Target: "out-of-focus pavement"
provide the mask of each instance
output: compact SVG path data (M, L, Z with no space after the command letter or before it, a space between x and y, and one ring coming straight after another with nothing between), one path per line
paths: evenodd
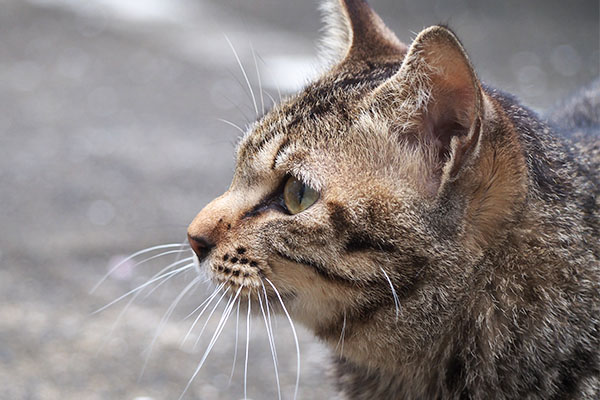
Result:
M218 118L244 126L254 113L243 78L224 35L234 44L256 90L254 48L264 87L276 99L278 87L285 92L295 89L315 61L315 45L320 27L316 1L268 0L245 1L155 0L1 0L0 5L0 399L177 399L193 373L219 318L212 318L197 349L193 349L194 336L181 346L191 320L183 318L207 295L199 290L182 301L156 341L141 379L145 353L165 311L193 274L165 284L146 298L142 294L111 332L123 303L96 315L91 312L145 281L174 258L147 265L122 269L92 294L88 292L117 259L154 244L183 242L187 224L204 204L227 188L233 167L233 147L239 132ZM484 81L513 93L540 111L599 75L599 6L597 1L412 1L372 0L372 5L406 43L423 27L439 22L448 23L457 31ZM190 399L242 399L245 325L242 319L236 371L228 386L234 351L234 317L185 396ZM327 399L335 395L326 373L327 351L306 332L300 329L302 366L299 399ZM272 360L261 320L254 320L250 346L248 398L277 399ZM276 329L283 398L293 397L296 365L294 344L286 320L278 319Z

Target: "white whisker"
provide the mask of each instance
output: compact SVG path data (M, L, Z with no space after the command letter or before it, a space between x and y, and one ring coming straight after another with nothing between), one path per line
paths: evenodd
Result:
M150 280L143 284L133 289L122 295L116 299L110 302L104 306L91 313L93 315L98 313L104 310L132 294L138 292L142 290L153 283L166 277L171 276L178 273L193 267L193 264L189 264L177 269L163 274ZM164 268L161 272L171 268L176 265L191 261L191 256L190 258L184 259L172 264L169 266Z
M225 123L235 128L243 134L245 134L245 132L241 127L236 124L232 122L221 118L217 118L218 121Z
M203 333L207 326L212 316L218 307L223 298L227 293L227 290L224 290L222 295L220 296L215 305L209 314L199 333L193 346L192 349L195 349L199 342L201 338Z
M184 338L179 346L183 346L189 336L199 320L212 301L218 294L225 284L223 283L216 287L212 294L207 298L197 307L189 314L183 319L185 320L195 313L199 309L204 306L197 317L196 317Z
M136 299L144 290L140 290L131 297L127 303L119 313L119 314L113 323L110 330L106 336L106 342L111 337L123 316L124 316L131 305ZM152 277L151 280L155 278L172 267L176 264L181 262L185 262L185 260L181 260L168 266L164 268ZM150 293L165 282L179 274L177 273L170 275L162 280L159 284L150 291ZM179 272L187 270L182 268ZM101 350L103 346L101 346L99 350ZM190 265L185 266L190 268Z
M278 95L279 101L280 104L282 101L282 95L279 83L277 79L274 80ZM272 75L272 68L271 68L265 64L265 66L267 67L268 73L269 71ZM274 100L273 102L273 105L277 104ZM264 64L264 60L260 59L262 60Z
M140 374L140 379L144 373L150 356L153 348L158 337L164 328L174 310L183 297L201 280L200 275L190 282L174 300L169 307L161 319L160 323L156 330L155 334L147 350L147 354L145 358L144 364Z
M297 354L297 372L295 390L294 396L294 400L296 400L299 386L300 368L300 352L298 339L296 331L292 320L277 289L275 287L273 283L267 278L265 279L271 286L275 292L281 304L285 314L290 324L293 334L295 342Z
M220 335L225 326L229 316L230 315L236 300L241 292L242 287L240 287L236 293L234 297L230 297L221 318L209 343L204 353L202 358L179 398L181 400L187 391L189 387L201 369L209 354Z
M250 46L255 66L257 77L259 87L259 91L261 103L261 109L263 115L265 111L264 97L261 80L261 77L258 65L255 51L251 43L250 42Z
M278 399L281 400L281 392L280 385L279 376L276 358L274 348L274 342L271 331L268 324L266 314L262 302L260 292L257 292L259 303L263 317L270 347L272 355L274 368L275 372L278 395ZM265 302L268 300L265 296Z
M342 329L340 334L340 338L336 346L336 351L339 347L340 349L340 356L343 356L344 341L345 337L346 321L347 317L345 309L344 311L344 316ZM341 342L341 347L340 345Z
M382 267L380 267L381 270L388 282L391 289L396 309L396 322L398 321L399 317L399 308L400 310L399 300L396 292L391 281L391 280L388 275Z
M249 347L250 325L251 305L250 290L248 293L248 306L246 324L247 331L246 335L246 339L247 343L246 344L245 355L244 378L244 400L247 400L247 381L248 363Z
M273 97L269 92L265 91L266 96L269 98L272 103L272 104L274 107L277 103L275 99Z
M98 288L111 274L128 261L142 254L157 250L178 247L182 244L178 243L176 244L168 244L155 246L141 250L127 257L111 268L100 280L90 291L90 293L95 292Z
M211 295L207 297L204 301L191 312L186 316L182 320L186 320L189 318L194 314L203 306L213 298L220 290L225 284L226 283L220 283L215 289ZM199 313L202 314L202 313L203 312Z
M225 36L225 38L234 54L234 55L239 66L245 79L247 85L250 91L255 111L257 116L258 116L258 109L256 100L253 89L252 88L245 70L233 45L227 36Z
M182 243L181 242L180 247L179 249L183 252L190 250L191 250L187 236L186 234L186 237ZM181 255L178 255L176 261L178 261L180 256Z
M262 287L265 298L266 308L268 320L269 329L271 330L271 334L273 341L274 344L273 349L275 359L277 364L278 364L278 359L277 354L274 337L274 329L273 331L271 316L270 307L267 294L266 289L263 282L261 280L261 287Z
M241 298L239 298L238 301L236 315L236 320L235 341L234 354L231 373L229 378L228 385L230 385L234 374L237 358L238 347L239 325L239 318L240 304Z
M150 295L164 284L170 280L170 279L179 274L175 274L163 280L156 285L152 288L144 295L144 299L148 298ZM191 266L190 268L183 271L181 272L186 272L195 267L195 263L191 263L190 262ZM198 283L204 283L208 282L209 279L206 278L202 281ZM189 257L192 258L193 260L193 257ZM179 260L182 261L184 260Z

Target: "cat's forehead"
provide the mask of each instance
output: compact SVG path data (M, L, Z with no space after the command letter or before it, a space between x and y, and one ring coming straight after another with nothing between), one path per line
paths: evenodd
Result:
M401 67L401 60L386 62L367 62L354 64L351 68L340 70L335 69L309 85L301 92L275 108L254 124L238 146L238 163L244 163L260 154L269 153L275 158L279 150L277 144L284 142L286 146L294 145L305 148L326 147L330 143L343 141L344 133L356 118L365 97L386 80L393 76Z

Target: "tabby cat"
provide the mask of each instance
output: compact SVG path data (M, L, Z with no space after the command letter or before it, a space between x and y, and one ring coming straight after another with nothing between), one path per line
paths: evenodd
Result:
M422 31L410 46L402 44L363 0L332 0L325 3L332 62L330 69L298 94L280 104L252 125L237 147L237 164L230 188L201 211L188 228L189 241L201 265L213 279L256 310L260 296L313 331L316 336L336 349L333 362L339 390L346 399L600 399L600 255L598 107L577 144L555 134L552 127L506 94L481 85L461 43L447 26L433 26ZM579 103L598 105L597 90ZM562 113L564 123L574 113Z

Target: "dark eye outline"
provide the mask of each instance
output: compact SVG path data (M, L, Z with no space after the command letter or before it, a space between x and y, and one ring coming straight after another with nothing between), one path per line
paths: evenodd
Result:
M253 208L245 213L242 218L247 218L259 215L260 214L269 210L275 210L291 216L296 215L290 212L285 203L283 191L290 178L298 179L290 174L286 174L276 189L264 198ZM319 194L319 198L310 206L307 209L311 207L316 203L317 203L320 197L320 192Z
M303 181L304 180L299 179L294 176L289 176L286 180L282 190L283 198L284 205L290 215L296 215L301 213L307 210L315 204L319 200L320 196L320 192L314 189ZM296 183L301 184L299 193L294 193L294 197L298 197L297 200L299 209L302 205L303 200L305 200L305 196L309 190L315 193L316 197L313 202L306 206L307 207L296 212L292 212L292 211L286 201L286 189L288 185Z

